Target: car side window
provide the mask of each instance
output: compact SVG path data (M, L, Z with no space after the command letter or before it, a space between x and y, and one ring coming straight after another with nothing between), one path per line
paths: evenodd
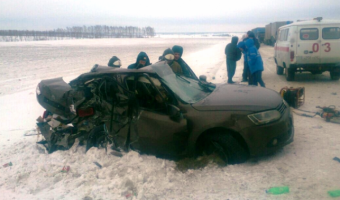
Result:
M319 37L319 32L318 28L304 28L300 30L300 39L303 40L317 40Z
M326 27L328 28L323 28L322 31L322 38L325 39L340 39L340 28L338 27Z
M169 100L170 96L167 91L162 85L159 79L147 76L141 75L143 76L131 76L126 78L126 84L129 90L134 92L138 100L139 106L142 108L149 110L160 112L166 112L166 104Z

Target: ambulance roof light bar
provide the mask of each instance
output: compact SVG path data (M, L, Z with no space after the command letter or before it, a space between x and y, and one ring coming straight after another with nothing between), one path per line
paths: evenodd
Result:
M317 20L319 22L324 18L322 17L317 17L312 20Z

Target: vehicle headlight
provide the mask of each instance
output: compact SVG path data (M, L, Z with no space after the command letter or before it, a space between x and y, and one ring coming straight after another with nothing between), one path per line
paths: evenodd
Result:
M266 124L277 120L280 119L281 115L277 110L269 110L271 111L267 111L253 114L248 115L248 117L254 124L259 125Z
M36 88L36 94L39 95L41 94L40 87L39 83Z

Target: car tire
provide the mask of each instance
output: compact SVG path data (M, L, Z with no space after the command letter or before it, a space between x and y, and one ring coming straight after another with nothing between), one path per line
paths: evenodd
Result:
M276 64L276 69L277 75L283 75L284 71L284 68L277 65Z
M215 153L226 163L224 164L237 164L245 162L248 158L248 154L246 150L232 135L220 132L218 133L210 134L205 137L203 141L204 141L203 146L203 152L208 155Z
M289 81L293 81L295 78L295 70L289 68L285 68L285 72L286 80Z
M340 72L330 71L330 75L332 80L339 80L340 74Z

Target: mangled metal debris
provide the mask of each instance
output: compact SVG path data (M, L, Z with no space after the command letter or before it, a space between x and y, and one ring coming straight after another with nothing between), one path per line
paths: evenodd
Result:
M139 113L138 105L135 101L134 94L122 87L117 80L117 76L99 77L87 80L87 77L80 77L68 84L61 78L50 79L41 81L37 88L37 97L38 101L46 110L42 117L37 122L39 129L45 140L39 143L44 145L50 153L56 150L65 150L70 148L73 144L76 138L79 138L81 144L86 144L87 150L93 146L100 147L106 147L106 144L111 143L117 148L128 150L132 139L138 139L137 130L133 128ZM122 134L123 138L118 135L123 128L128 128L127 135Z

